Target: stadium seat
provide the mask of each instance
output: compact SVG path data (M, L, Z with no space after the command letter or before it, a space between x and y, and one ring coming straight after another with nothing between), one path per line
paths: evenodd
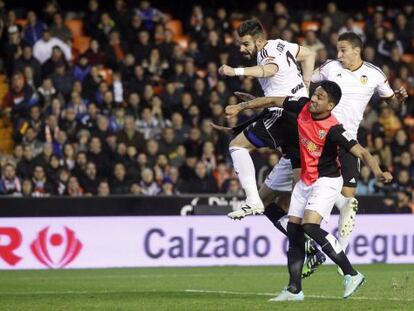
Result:
M401 60L404 62L408 64L412 64L414 61L414 55L412 54L404 54L401 56Z
M231 24L233 29L237 29L240 25L242 22L242 21L238 19L233 19L235 20L232 20Z
M78 37L83 35L83 21L79 19L68 19L70 20L65 20L65 25L69 28L72 33L74 38Z
M182 36L183 32L183 28L182 23L180 20L176 20L175 19L168 21L166 24L166 28L172 31L174 36L174 37L181 36Z
M27 19L16 19L16 24L22 27L24 27L27 23L28 22Z
M91 38L86 36L76 36L78 37L74 37L73 44L73 48L77 50L80 53L84 53L90 46L90 44Z
M301 25L301 29L302 33L304 33L308 31L318 31L320 26L320 23L317 21L303 21Z
M181 35L183 36L179 36L174 38L174 42L175 42L181 46L182 48L186 50L188 48L189 44L189 37L186 35Z
M362 30L364 30L365 26L365 21L356 21L355 23L355 27L356 26Z

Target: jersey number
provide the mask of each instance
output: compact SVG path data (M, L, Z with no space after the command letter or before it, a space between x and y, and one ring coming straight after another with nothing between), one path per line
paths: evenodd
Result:
M301 77L301 68L297 62L296 61L292 54L291 55L290 51L287 51L286 54L287 62L290 67L291 65L291 61L295 67L296 65L296 67L298 71L299 76Z

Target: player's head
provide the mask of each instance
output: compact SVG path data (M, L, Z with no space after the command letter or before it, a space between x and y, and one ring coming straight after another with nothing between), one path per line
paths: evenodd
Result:
M332 81L325 80L321 82L321 83L316 89L311 99L310 112L314 114L324 114L331 111L339 102L341 98L342 94L341 89L338 84Z
M344 67L348 68L355 64L359 62L361 58L361 53L363 48L363 44L361 39L356 33L352 32L347 32L342 34L338 37L337 48L337 53L338 51L337 57Z
M239 27L237 31L239 37L240 45L240 51L245 58L251 59L256 56L259 49L261 49L266 41L263 27L259 21L255 20L247 20L242 22Z

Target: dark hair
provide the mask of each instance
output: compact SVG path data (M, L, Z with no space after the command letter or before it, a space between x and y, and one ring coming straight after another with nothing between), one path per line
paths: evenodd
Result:
M342 92L340 86L336 83L332 81L331 81L326 80L321 82L320 86L325 90L328 95L329 101L330 102L334 103L335 107L339 102L341 98L342 94Z
M251 19L243 22L242 22L237 30L239 36L242 37L246 35L249 35L253 37L264 34L264 30L263 27L260 22L256 20Z
M363 47L363 43L361 38L356 33L352 32L348 32L341 34L338 38L338 42L341 41L345 41L349 42L352 46L354 48L359 47L361 50L362 52Z

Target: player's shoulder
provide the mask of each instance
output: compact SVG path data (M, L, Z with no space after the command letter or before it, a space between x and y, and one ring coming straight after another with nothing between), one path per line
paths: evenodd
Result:
M338 60L334 59L328 59L318 68L323 69L332 68L334 67L341 68L343 67L341 63Z
M363 69L370 73L371 74L378 76L385 79L386 81L387 77L383 71L382 70L382 69L369 62L365 61L363 63Z

